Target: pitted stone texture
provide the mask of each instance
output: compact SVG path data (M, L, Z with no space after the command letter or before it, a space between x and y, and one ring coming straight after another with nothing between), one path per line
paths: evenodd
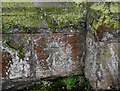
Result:
M4 34L2 37L2 46L0 46L0 48L3 50L0 52L2 56L1 55L2 60L0 60L0 63L3 63L3 68L0 66L2 70L2 74L3 82L2 80L3 89L8 89L13 88L18 89L19 86L22 87L26 86L27 84L32 82L34 80L39 80L39 78L50 77L56 77L74 75L83 74L83 70L84 64L83 59L85 55L84 56L85 46L85 38L83 34L75 33L70 33L66 34L60 33L53 33L49 34L30 34L32 35L26 34ZM27 78L31 80L28 81L26 80Z
M84 40L85 42L83 35L75 34L64 34L55 33L51 34L46 34L34 35L32 39L33 41L34 54L35 58L36 66L36 76L37 78L42 77L46 77L55 75L56 76L60 76L73 75L82 74L83 72L82 70L84 65L82 64L80 64L80 56L83 57L84 51ZM84 39L78 42L78 38Z
M6 78L13 79L21 77L29 77L30 75L30 66L31 60L30 62L31 58L31 46L30 39L31 41L30 35L26 35L22 34L23 35L17 34L11 34L7 35L5 34L3 35L2 48L2 76Z
M10 66L11 62L12 64L12 59L9 53L5 51L2 51L0 54L1 56L2 54L1 58L2 58L0 61L0 66L1 64L0 69L3 71L0 71L1 73L0 74L2 74L2 77L6 77L8 75L7 71Z
M119 61L118 54L118 43L117 39L115 40L106 41L102 42L96 42L92 39L90 34L88 33L86 42L87 44L87 50L85 64L85 75L86 77L90 82L94 89L109 89L111 87L116 87L117 89L118 85L118 59Z

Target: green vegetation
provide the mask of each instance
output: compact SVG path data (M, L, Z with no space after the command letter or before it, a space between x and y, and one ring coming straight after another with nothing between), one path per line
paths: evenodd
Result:
M34 85L30 87L29 86L27 90L32 91L92 91L92 89L90 85L85 79L83 76L69 76L71 77L66 77L61 79L57 79L53 81L49 81L45 80L40 81Z
M25 57L24 44L18 44L13 40L10 39L8 35L3 36L3 40L2 38L3 42L3 47L7 47L12 50L18 51L18 56L21 60L22 59ZM25 39L24 37L26 36L22 37Z
M72 77L67 77L69 78L65 78L63 81L63 82L67 87L68 90L71 90L74 85L75 87L75 85L77 81L77 79Z
M89 22L90 24L90 22L93 23L92 26L95 30L101 25L105 25L107 28L111 28L112 27L117 30L118 28L119 30L119 23L120 25L119 20L119 16L118 16L120 12L118 9L118 7L120 3L109 2L105 3L101 2L102 3L95 3L91 5L90 10L89 12L93 12L89 15L93 16L88 18L90 19L91 17L93 20Z
M2 9L2 24L3 24L2 28L6 30L7 30L13 27L14 28L20 28L18 29L23 31L21 32L27 32L27 30L35 29L40 28L50 28L55 31L55 29L60 28L72 26L78 27L79 28L81 23L84 22L86 22L88 26L90 24L94 30L95 32L100 25L104 25L109 28L110 27L112 27L117 30L119 27L119 18L118 16L120 12L118 9L118 4L119 6L120 2L108 2L104 3L104 2L99 3L95 3L91 2L90 3L86 2L76 2L70 3L70 5L65 4L67 3L61 3L63 7L49 7L49 5L48 3L48 7L34 7L32 4L32 2L4 2L3 5L4 6ZM41 25L41 21L44 19L49 26L47 27L42 27Z
M21 60L22 59L25 57L24 47L25 46L21 44L18 48L18 56Z
M25 36L21 37L21 40L24 41L29 44L30 42L27 35L23 35Z
M7 30L12 27L15 28L17 27L22 29L24 33L25 31L26 33L25 29L28 28L32 29L37 28L41 28L41 26L37 25L43 20L45 20L47 24L48 24L50 28L54 29L66 26L71 25L77 24L81 17L83 17L83 16L82 12L81 14L78 7L76 8L75 6L77 5L71 4L73 7L71 8L67 7L69 8L63 7L62 9L61 7L55 8L54 7L50 8L43 8L43 9L40 7L32 7L34 6L30 3L31 4L27 6L28 3L14 3L6 2L7 3L3 3L3 7L4 6L6 7L2 9L2 17L3 29ZM20 5L23 7L18 7ZM24 5L26 4L26 8ZM65 10L66 9L68 10Z

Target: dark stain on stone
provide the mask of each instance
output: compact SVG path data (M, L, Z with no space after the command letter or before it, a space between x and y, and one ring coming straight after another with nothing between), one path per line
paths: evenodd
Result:
M2 69L2 73L2 77L8 77L9 73L8 71L8 74L6 74L8 70L8 67L9 69L11 62L12 64L12 59L10 54L8 52L4 51L3 50L0 54L2 54L2 59L0 63L2 64L2 68L1 67L0 69Z

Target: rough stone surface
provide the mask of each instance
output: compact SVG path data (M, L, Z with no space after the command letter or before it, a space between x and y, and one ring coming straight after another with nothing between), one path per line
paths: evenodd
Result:
M1 48L2 50L0 53L1 54L2 54L0 62L2 65L1 69L2 69L1 75L2 74L3 85L3 89L12 88L16 88L16 90L19 86L20 85L24 87L25 83L31 83L29 82L33 80L32 79L36 80L41 78L52 77L57 77L73 75L83 74L83 69L84 65L83 58L85 55L85 38L83 34L79 33L70 33L66 34L62 33L52 33L46 34L42 33L42 34L4 34L2 37L2 44ZM26 80L27 78L31 80L27 82ZM19 80L16 79L21 79L21 83ZM23 81L24 79L25 81L25 82Z
M2 57L2 61L1 59L0 62L2 66L1 65L0 69L2 69L2 73L1 71L2 77L6 77L7 75L8 67L9 69L12 59L9 53L4 51L2 51L0 55L2 55L3 59Z
M2 51L0 51L0 60L0 66L1 64L0 69L2 69L0 73L2 77L3 85L3 89L12 88L12 87L16 89L21 88L41 78L52 77L57 77L73 75L81 74L85 73L85 77L87 78L94 89L109 89L114 87L117 88L118 86L118 82L120 74L118 70L120 68L118 64L119 64L119 46L120 44L116 38L109 33L106 33L101 39L102 42L96 42L92 36L88 33L88 34L85 42L85 38L84 34L80 33L51 33L45 34L47 33L42 33L40 34L6 34L2 35L2 41L0 41L1 44L0 49L2 49ZM85 50L87 50L86 54ZM19 77L19 80L15 80L18 79Z
M30 64L31 52L30 37L29 35L9 34L11 35L3 35L2 48L2 77L9 78L9 79L13 79L21 77L26 77L30 76Z
M90 81L91 84L94 89L110 89L112 87L116 87L117 89L118 85L118 59L119 61L118 54L118 40L116 39L113 40L111 37L111 40L106 40L103 42L95 42L94 38L93 40L90 34L88 33L86 41L87 46L87 50L85 64L85 74L86 78Z
M119 60L120 60L120 36L118 37L118 57L119 57ZM120 87L120 61L118 62L118 74L119 74L118 78L119 78L119 87ZM120 34L119 34L120 35Z
M81 58L83 57L85 48L84 47L84 43L85 39L84 39L83 35L71 34L62 34L54 33L52 34L46 34L38 35L34 35L32 41L33 39L33 44L35 60L36 64L36 77L46 77L54 75L56 76L60 76L73 75L82 74L83 72L82 70L84 65L83 64L81 59L81 63L80 61L80 56ZM77 41L77 37L81 38L81 41Z

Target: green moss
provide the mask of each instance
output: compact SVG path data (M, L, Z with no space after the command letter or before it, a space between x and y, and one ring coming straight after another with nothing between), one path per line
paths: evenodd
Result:
M17 46L14 42L9 39L9 36L3 36L2 39L3 43L3 47L7 47L11 50L15 50L18 49L14 46Z
M18 50L18 56L21 60L22 59L25 57L24 46L25 45L21 44L18 49L17 52Z
M28 37L29 36L25 35L20 39L23 41L27 41L28 39Z
M71 90L73 86L74 86L77 81L77 79L72 77L67 77L69 78L65 78L63 81L64 84L66 85L68 90Z
M10 41L6 41L6 44L11 48L15 50L19 49L18 48L18 44L17 46L16 43L12 41L8 40Z
M3 42L3 47L7 47L11 50L19 51L18 52L18 56L21 60L22 59L25 57L24 44L18 44L14 41L9 39L9 37L8 36L4 36L3 38L4 44ZM25 36L22 38L25 40L28 38Z
M34 24L37 22L37 23L41 22L41 17L40 19L41 14L37 14L35 13L39 10L36 8L30 7L32 8L26 7L19 8L17 7L11 7L9 8L3 8L3 10L1 11L3 11L2 15L3 29L7 30L12 27L15 28L17 25L18 29L19 27L22 28L27 27L25 28L30 27L32 28L35 27L37 28L38 27Z
M80 22L83 22L83 20L89 24L93 27L93 31L97 30L98 27L103 24L107 27L113 26L116 30L119 29L119 18L117 14L110 14L113 13L120 13L117 8L120 3L110 3L110 5L109 7L109 3L102 3L104 2L99 3L95 3L77 2L71 3L71 6L67 6L66 3L64 3L60 4L64 7L49 7L48 5L48 8L40 7L35 7L29 2L30 3L25 3L21 2L17 3L10 2L6 3L4 1L3 5L7 6L3 8L2 9L2 28L6 30L9 30L11 27L16 28L16 27L22 29L24 33L25 32L28 32L25 30L38 29L42 27L38 25L40 24L42 20L45 20L49 26L46 28L51 28L51 30L55 30L53 32L58 28L63 28L67 26L76 26L78 29L80 25ZM22 7L19 7L19 5L22 5Z
M79 10L73 5L75 4L74 3L70 5L74 6L72 8L67 7L68 9L67 11L63 10L67 8L63 8L59 7L53 8L43 8L43 9L39 7L38 8L34 7L33 8L31 4L31 7L22 7L20 8L16 6L21 3L14 3L10 2L12 3L5 3L6 8L3 8L2 19L3 25L3 29L7 30L12 27L16 27L16 26L20 25L20 27L24 27L37 28L41 28L38 26L36 26L36 23L40 23L42 19L43 20L44 20L48 23L49 27L53 29L54 31L56 28L60 28L70 24L66 22L66 19L72 21L73 25L78 22L73 21L77 19L78 19L79 21L82 16L82 13L75 12ZM56 21L60 22L60 24L57 24ZM71 13L72 12L74 13Z
M9 39L9 37L7 36L5 36L3 37L2 38L3 41L8 41Z
M21 59L23 59L25 56L25 52L23 51L19 51L18 53L18 57Z

